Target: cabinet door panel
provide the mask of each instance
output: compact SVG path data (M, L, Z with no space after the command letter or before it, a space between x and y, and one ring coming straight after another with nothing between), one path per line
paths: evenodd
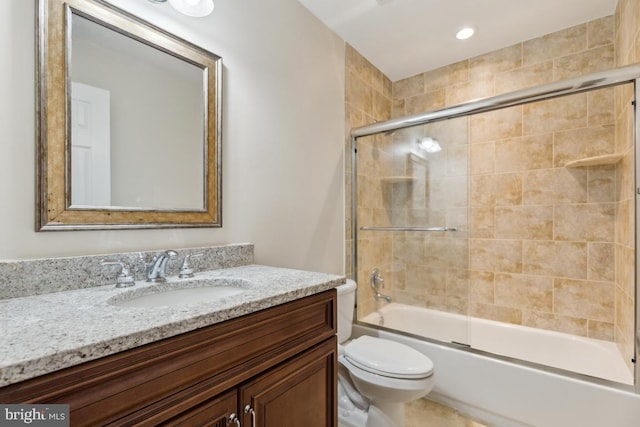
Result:
M172 426L191 427L195 426L204 427L226 427L229 425L228 421L231 414L237 414L237 392L235 389L217 398L211 400L191 409L186 413L172 419L159 425L168 426Z
M241 408L248 404L255 410L255 427L301 427L332 427L337 425L336 414L336 365L336 353L337 339L333 337L290 361L271 370L267 373L251 381L240 389ZM252 422L250 414L243 414L243 425L250 426Z

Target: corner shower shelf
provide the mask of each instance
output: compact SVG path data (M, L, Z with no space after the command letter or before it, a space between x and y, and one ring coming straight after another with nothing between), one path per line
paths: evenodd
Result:
M592 166L598 166L615 164L623 158L623 154L618 153L616 154L610 154L592 157L577 160L566 163L564 167L570 168L574 168Z
M415 178L411 176L389 176L385 177L380 178L383 182L396 183L411 183L416 181L416 178Z

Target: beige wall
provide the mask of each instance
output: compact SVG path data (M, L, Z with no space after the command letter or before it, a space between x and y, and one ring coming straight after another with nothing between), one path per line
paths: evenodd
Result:
M353 247L352 237L351 186L351 144L349 133L352 128L379 121L391 119L391 81L353 48L347 44L346 51L346 125L345 165L346 189L345 218L346 260L347 274L352 275L351 267L352 263L351 254ZM368 277L374 267L380 268L387 278L391 269L391 236L383 234L371 234L363 236L361 233L359 237L365 239L359 246L361 250L358 257L359 278L358 289L358 313L369 313L373 306L371 290L368 286ZM386 168L385 161L388 157L380 144L363 144L358 147L358 157L363 160L358 170L359 176L366 180L373 179L372 188L381 188L379 168ZM384 215L381 202L382 194L369 194L364 192L358 200L366 200L359 210L359 225L365 225L375 215ZM392 283L388 280L387 287L392 289ZM379 141L384 142L383 136Z
M634 323L636 286L635 281L635 261L634 240L635 232L634 177L633 120L634 109L631 103L634 97L632 87L620 87L615 90L616 131L615 140L616 151L625 155L616 168L616 193L615 252L615 306L616 310L615 333L616 342L630 367L634 352ZM615 42L615 55L616 67L640 62L640 0L620 0L616 9Z
M196 19L176 14L168 4L157 6L147 1L111 0L114 4L144 16L148 20L221 56L224 64L223 99L223 229L190 229L99 231L34 233L35 129L34 85L35 1L5 0L0 3L0 94L0 234L0 259L21 259L185 247L244 242L254 242L257 263L338 273L343 271L344 258L343 187L344 87L344 43L297 2L286 0L241 0L218 2L211 19Z
M462 212L468 210L469 230L460 227L457 236L419 236L396 233L391 243L385 242L383 247L392 247L391 280L395 300L456 312L468 312L476 316L619 342L625 359L630 361L633 314L633 223L629 107L614 89L605 90L472 116L453 128L468 128L468 136L457 139L427 161L432 188L419 179L426 172L403 160L404 169L391 172L411 176L411 202L374 225L383 225L386 219L397 225L461 225L467 220ZM637 9L628 6L619 19L634 29L621 31L613 15L393 83L393 118L413 114L620 66L618 46L626 40L631 57L635 52ZM567 161L616 152L627 154L618 165L565 168ZM389 152L425 134L443 133L435 129L399 132L386 142L377 142ZM389 257L366 245L376 245L365 233L360 243L370 260L365 264L389 263ZM433 212L425 195L442 201L445 212ZM379 188L361 197L364 210L378 195ZM377 188L368 176L363 187ZM465 177L459 170L468 171L469 186L467 191ZM462 243L468 231L469 249ZM393 209L383 203L379 210ZM633 37L620 33L633 30ZM629 89L618 91L629 97ZM387 173L381 166L376 172ZM463 262L468 257L468 270ZM374 147L373 137L367 138ZM636 18L624 18L630 13Z

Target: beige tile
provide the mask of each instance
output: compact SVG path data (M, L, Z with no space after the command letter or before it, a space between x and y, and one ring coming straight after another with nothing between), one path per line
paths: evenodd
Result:
M483 207L502 206L519 205L522 201L522 174L518 173L511 173L507 174L483 175L471 176L470 203L470 207Z
M434 267L468 269L468 258L469 244L466 238L427 238L424 244L424 256L420 263Z
M470 231L470 236L476 238L495 238L495 207L479 207L477 208L470 208L469 213L470 225L469 223Z
M448 73L448 84L453 85L464 82L469 81L469 60L463 60L458 62L451 64L445 67Z
M348 96L347 101L354 108L361 111L366 114L371 115L373 111L373 89L357 76L350 72L349 83L349 87L347 91Z
M612 323L614 320L614 284L611 282L599 282L556 278L554 285L554 312L557 314L570 316L580 318Z
M559 205L555 207L554 222L553 220L555 240L613 242L615 238L614 230L615 210L615 205L612 203L603 204L595 203L587 204L565 205Z
M470 315L474 317L515 324L522 324L522 310L517 308L508 307L479 303L471 303L470 308Z
M549 168L553 166L553 133L535 135L496 141L495 146L495 168L496 172L510 172L526 170Z
M588 336L591 338L603 340L608 341L615 341L615 327L613 323L590 320L588 322Z
M424 296L418 295L414 298L418 300L422 299L424 302L424 306L438 310L459 314L466 314L468 309L468 298L460 298L453 296L426 295Z
M469 295L469 281L470 277L468 269L460 269L450 268L447 269L446 282L446 294L455 297L462 299L467 299Z
M611 165L607 166L592 167L588 168L588 202L593 203L601 203L614 202L616 197L616 167Z
M523 178L523 194L522 203L526 205L534 204L579 203L587 203L588 175L586 168L558 168L529 171L525 172Z
M617 244L615 245L616 283L621 290L630 296L634 295L635 283L634 273L635 271L635 251L631 248L630 248Z
M495 172L495 142L488 142L486 143L476 143L470 145L470 172L472 175L485 174L490 174Z
M615 196L617 201L630 199L635 197L634 164L634 155L633 150L629 150L627 154L623 158L617 165L616 172L616 187Z
M472 302L478 302L488 304L495 304L495 294L494 279L495 273L486 271L479 271L471 270L469 273L469 300Z
M632 298L621 292L615 292L616 309L615 320L617 327L626 340L624 341L633 342L634 332L634 317L635 307Z
M466 416L451 408L427 399L419 399L405 404L405 427L423 427L427 426L442 427L487 427L485 424Z
M450 68L445 66L434 70L428 71L423 74L423 78L424 80L423 84L425 91L432 91L444 88L451 84L450 82L451 72Z
M588 41L587 46L589 49L600 46L611 44L615 41L615 30L614 28L615 24L613 14L602 18L596 19L587 23L587 37Z
M400 80L393 83L393 99L399 99L406 98L418 95L424 93L424 77L421 73L417 75Z
M529 276L517 274L507 274L499 273L495 275L495 304L501 306L519 308L523 308L547 312L551 312L553 307L553 277Z
M588 122L589 126L607 124L611 124L615 122L615 113L614 88L607 88L599 90L588 92Z
M615 278L615 245L612 243L598 243L592 242L588 244L588 270L587 277L589 280L600 281L613 281Z
M616 111L620 111L618 118L616 122L615 151L624 153L632 146L633 140L633 125L634 121L633 116L633 108L626 104L623 109Z
M393 258L394 262L403 262L409 264L420 265L425 263L425 243L423 238L419 237L409 237L402 239L396 239L393 251Z
M392 118L398 118L407 115L405 108L405 99L394 99L392 102Z
M522 206L496 207L495 212L495 238L500 239L541 240L553 240L554 218L554 210L553 206L533 206Z
M518 137L522 135L522 107L512 107L510 108L479 114L471 116L470 123L470 139L471 143L491 141L501 139Z
M615 225L616 241L627 247L634 247L634 213L633 200L626 200L616 204L616 216Z
M463 236L463 233L468 233L469 213L469 208L465 206L463 207L446 208L445 213L445 219L439 224L443 224L448 227L453 227L457 229L457 232L454 234L445 234L445 238L466 238L469 236Z
M587 277L587 243L571 242L547 241L523 241L523 273L527 274L575 278L579 279L583 279Z
M441 89L405 98L405 111L407 115L424 113L443 108L445 107L445 89Z
M571 129L583 128L587 123L587 94L580 94L524 105L523 108L523 135L529 135L559 131Z
M409 264L406 268L406 282L404 285L400 284L396 289L404 290L415 293L426 293L432 295L446 295L447 271L446 267L441 268L425 265L419 265Z
M452 64L433 70L428 71L423 74L424 80L423 86L425 91L431 91L444 88L451 85L453 85L469 81L469 60L464 60L459 62Z
M466 176L453 176L440 179L432 179L429 183L429 189L427 197L427 207L434 208L459 207L464 207L468 206L468 181Z
M549 34L523 43L523 65L525 66L536 63L543 62L549 59L555 58L583 51L587 46L587 28L586 23Z
M522 324L525 326L567 333L580 336L588 336L588 321L585 319L580 319L573 317L557 315L547 312L543 312L528 310L523 310L523 320Z
M424 132L423 136L429 136L448 145L451 144L468 144L469 117L460 117L458 118L430 123L424 126Z
M521 43L501 49L479 56L473 58L469 60L469 79L474 80L481 79L492 76L498 73L520 68L522 63L522 45Z
M469 144L447 144L445 148L446 153L447 171L447 176L464 176L468 175L469 155Z
M500 240L470 239L470 268L473 270L514 273L522 273L522 242L514 240Z
M502 73L496 76L496 80L495 84L496 90L496 94L501 94L545 84L553 81L553 61L547 61L540 63L531 65L510 71Z
M492 96L495 93L493 92L494 84L493 77L489 77L482 80L476 81L471 81L455 84L447 87L446 92L446 105L451 106Z
M607 70L614 68L615 63L614 54L614 49L612 44L608 45L556 59L554 62L554 80L562 80L574 78L582 76L586 74Z
M389 120L391 117L392 104L390 99L384 96L381 92L375 90L372 92L373 112L378 121Z
M613 43L615 38L614 27L614 15L611 15L588 22L587 27L588 48L592 48Z
M599 126L555 132L554 151L554 162L555 166L560 167L571 161L591 157L613 153L615 149L615 128L612 124Z

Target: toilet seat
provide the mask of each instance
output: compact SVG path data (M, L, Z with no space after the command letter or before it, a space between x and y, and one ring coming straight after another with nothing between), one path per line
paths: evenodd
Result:
M412 348L397 342L365 335L355 339L344 347L344 358L349 364L369 373L391 378L404 379L422 379L430 377L433 373L434 363L423 354Z

